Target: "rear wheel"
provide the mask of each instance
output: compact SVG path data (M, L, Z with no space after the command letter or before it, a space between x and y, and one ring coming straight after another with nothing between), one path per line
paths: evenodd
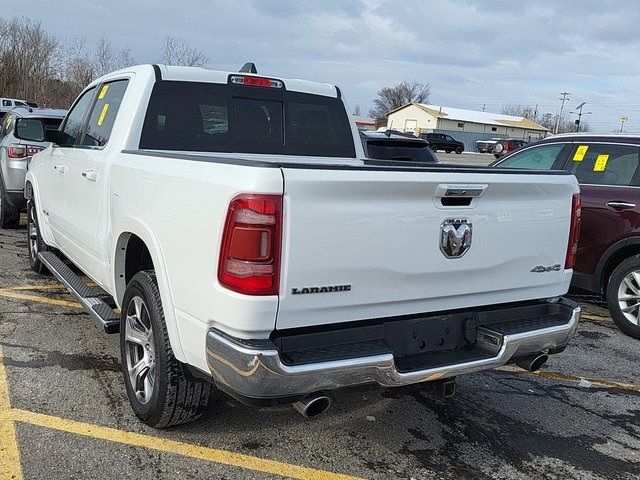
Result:
M14 229L19 226L20 218L20 209L17 208L9 203L8 197L3 183L0 179L0 228L10 228Z
M30 198L27 203L27 235L29 254L30 267L36 272L42 274L49 273L47 269L39 259L38 254L41 252L49 250L48 245L44 242L40 233L35 202L34 198Z
M436 145L431 145L430 147L433 152L436 153L437 153L438 149Z
M635 338L640 338L640 254L627 259L619 264L613 272L610 278L606 293L607 301L609 310L614 321L619 328L627 334Z
M461 154L463 152L463 148L462 147L458 147L455 149L455 153L457 154Z
M120 332L120 343L123 374L129 401L135 413L143 422L152 427L163 428L195 420L205 412L213 386L205 381L197 380L186 373L182 364L174 357L169 340L155 274L151 269L135 274L126 288L122 305Z

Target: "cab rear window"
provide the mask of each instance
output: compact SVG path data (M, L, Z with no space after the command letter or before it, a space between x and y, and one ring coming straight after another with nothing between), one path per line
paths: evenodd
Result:
M140 141L140 149L297 155L327 157L355 157L355 149L349 121L342 101L337 98L288 91L284 88L264 88L242 85L226 85L197 82L160 81L155 84L147 110Z

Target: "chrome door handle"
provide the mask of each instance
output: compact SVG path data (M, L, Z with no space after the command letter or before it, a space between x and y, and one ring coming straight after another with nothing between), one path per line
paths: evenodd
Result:
M82 176L88 180L94 182L97 180L97 172L94 170L86 170L82 172Z
M622 201L611 201L606 204L606 206L612 209L619 211L623 210L632 209L636 207L636 204Z

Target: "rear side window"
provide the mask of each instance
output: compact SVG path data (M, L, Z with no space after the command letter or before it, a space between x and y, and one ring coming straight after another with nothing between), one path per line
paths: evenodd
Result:
M140 148L145 149L298 155L332 157L355 157L355 149L349 121L342 102L339 98L334 98L288 91L283 88L264 88L194 82L161 81L156 83L150 99L140 140Z
M576 144L569 158L567 169L576 175L579 183L588 184L630 186L638 183L635 179L639 163L639 146L596 144Z
M87 124L81 145L95 147L102 147L108 142L118 112L128 84L128 80L118 80L101 85Z
M554 144L550 145L543 145L530 148L514 154L502 161L498 166L504 168L532 169L541 170L550 170L554 165L565 144Z

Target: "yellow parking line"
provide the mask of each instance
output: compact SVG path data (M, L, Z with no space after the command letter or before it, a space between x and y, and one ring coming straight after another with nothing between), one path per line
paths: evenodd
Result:
M13 408L10 412L10 417L15 421L97 439L169 453L177 454L197 459L295 479L322 480L356 480L356 477L294 465L238 453L185 443L164 438L151 436L67 419Z
M534 372L530 372L516 367L506 366L498 368L501 370L521 374L527 374L543 378L563 380L576 383L580 383L582 381L586 381L594 386L599 387L631 391L640 393L640 385L631 384L620 382L594 378L578 376L563 373L554 371L541 370Z
M5 479L18 480L23 478L21 468L19 452L16 435L15 426L13 421L8 388L8 382L2 356L2 348L0 345L0 478Z
M49 290L64 289L64 286L61 284L45 284L41 285L35 285L17 286L7 287L0 290L11 290L15 291L32 290Z
M0 289L0 297L8 298L15 300L23 300L30 301L47 304L75 308L82 308L82 306L79 302L51 298L42 296L32 295L19 293L11 289Z

